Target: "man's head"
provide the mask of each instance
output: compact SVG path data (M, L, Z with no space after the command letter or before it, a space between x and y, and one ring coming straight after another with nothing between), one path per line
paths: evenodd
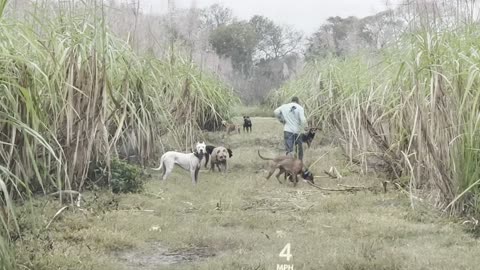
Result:
M295 102L295 103L299 104L299 98L297 96L293 96L295 97L292 97L291 102Z

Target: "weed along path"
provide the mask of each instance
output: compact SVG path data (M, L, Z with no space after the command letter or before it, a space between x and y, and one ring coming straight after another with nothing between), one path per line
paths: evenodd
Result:
M160 174L154 174L141 194L107 195L100 197L89 212L69 211L51 225L45 239L41 238L38 242L52 241L52 248L42 250L43 257L38 259L43 269L252 269L369 269L480 269L480 242L463 230L462 225L439 217L432 211L419 204L412 211L408 197L394 190L383 194L380 180L372 176L357 175L358 168L345 162L339 149L331 145L327 136L319 133L310 149L305 150L307 164L318 159L311 169L318 176L324 176L323 171L335 166L343 177L339 179L324 177L316 178L316 184L325 187L337 188L341 185L374 187L373 189L354 192L331 192L321 191L301 181L295 189L291 184L280 185L275 179L265 180L267 162L256 156L259 148L266 157L282 153L282 127L273 118L253 118L253 134L241 133L223 137L221 133L207 134L207 142L216 145L224 143L233 150L233 156L229 163L229 173L224 175L202 169L197 187L193 186L188 172L175 168L174 172L166 182L160 180ZM37 215L53 216L58 207L51 202Z

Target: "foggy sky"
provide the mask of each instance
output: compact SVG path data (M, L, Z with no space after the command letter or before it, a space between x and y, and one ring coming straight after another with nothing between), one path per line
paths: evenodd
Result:
M353 15L359 17L371 15L386 9L386 0L176 0L175 3L177 8L187 8L191 6L193 2L196 7L203 8L215 3L220 3L230 8L234 11L234 15L242 19L247 19L256 14L267 16L279 24L287 24L291 25L307 34L313 33L329 16L339 16L344 17ZM163 13L167 11L167 4L168 0L142 0L142 9L146 12Z

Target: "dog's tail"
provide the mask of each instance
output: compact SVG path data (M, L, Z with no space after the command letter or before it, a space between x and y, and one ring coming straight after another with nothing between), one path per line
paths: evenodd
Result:
M165 158L163 154L160 160L160 166L157 168L152 168L152 170L156 170L157 171L162 169L164 161L164 157Z
M258 154L261 159L266 160L275 160L272 158L268 158L264 157L260 154L260 150L258 150Z

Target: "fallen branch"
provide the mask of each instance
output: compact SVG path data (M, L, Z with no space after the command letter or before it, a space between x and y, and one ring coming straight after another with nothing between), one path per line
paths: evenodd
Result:
M331 167L329 171L324 170L324 173L328 175L329 176L334 179L341 178L342 178L342 176L335 167Z
M139 209L141 210L133 209L118 209L120 210L116 210L114 211L119 211L134 212L154 212L154 210L145 210Z
M330 171L333 171L335 174L337 178L343 178L343 177L338 171L336 168L337 167L331 167Z
M369 189L368 187L362 186L353 186L341 184L338 184L338 186L345 187L345 188L360 189Z
M355 187L346 188L342 189L328 188L321 187L317 185L310 182L306 182L310 185L320 190L325 191L342 192L352 192L361 190L365 190Z
M324 157L328 154L330 153L328 152L326 153L321 156L316 160L308 166L306 167L310 168L314 165Z
M326 174L331 178L336 179L337 177L329 172L325 170L324 171L325 175Z

